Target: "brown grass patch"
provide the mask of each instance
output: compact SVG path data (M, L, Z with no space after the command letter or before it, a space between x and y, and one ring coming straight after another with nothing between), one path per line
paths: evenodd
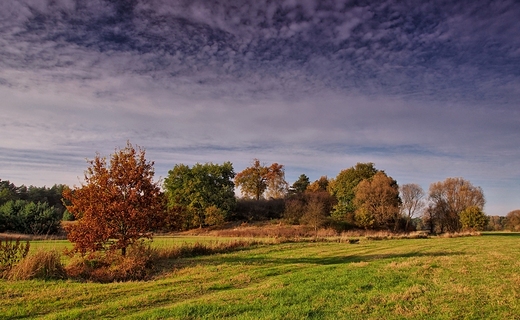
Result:
M66 278L66 273L62 263L61 262L61 254L54 250L50 251L40 250L35 253L23 259L8 272L8 280L18 280L41 279L47 280L50 279L62 279Z

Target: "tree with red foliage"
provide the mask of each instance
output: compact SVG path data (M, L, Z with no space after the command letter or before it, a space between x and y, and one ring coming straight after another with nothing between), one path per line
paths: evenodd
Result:
M136 149L128 142L124 149L118 150L110 157L110 165L107 165L106 159L97 154L95 159L88 161L90 165L85 173L85 183L73 190L67 188L62 196L72 204L66 207L76 218L77 223L67 228L69 241L74 242L74 251L85 253L91 251L111 249L121 249L121 254L125 256L127 247L140 238L151 238L151 231L162 219L163 208L160 189L157 182L153 182L154 171L152 162L147 162L145 158L145 151L140 148Z

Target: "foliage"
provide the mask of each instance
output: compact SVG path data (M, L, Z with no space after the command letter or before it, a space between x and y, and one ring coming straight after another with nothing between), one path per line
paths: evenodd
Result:
M203 164L196 164L192 167L182 164L175 165L165 180L164 185L168 202L168 207L184 214L181 218L186 219L183 224L187 228L194 226L202 227L205 223L207 209L214 206L226 218L235 207L236 203L233 179L235 175L231 162L226 162L221 165L209 163Z
M329 181L330 180L326 177L328 176L322 176L317 180L316 180L307 187L306 191L311 192L321 192L328 191Z
M19 280L42 279L46 280L55 279L65 279L67 276L63 265L61 262L61 255L58 251L54 250L49 251L45 250L38 250L38 251L24 258L15 266L9 271L8 276L9 280Z
M363 180L372 178L379 170L375 168L373 163L357 163L355 166L341 171L335 179L329 183L329 189L332 195L335 196L338 202L333 211L333 217L339 220L347 220L353 215L357 208L354 202L356 191L356 187Z
M335 198L325 191L317 192L311 192L307 190L306 192L291 196L285 201L285 207L283 215L283 219L290 224L301 224L311 225L316 230L320 227L330 222L330 213L335 203Z
M354 203L357 208L356 213L356 219L364 228L387 228L396 231L398 228L400 199L397 182L380 170L370 179L363 180L357 185L355 194Z
M467 208L460 213L460 221L462 229L464 230L483 231L489 223L489 219L479 207L475 206L472 206Z
M0 232L8 230L21 233L38 235L47 234L57 234L60 230L60 215L57 209L49 206L48 202L42 203L36 203L25 200L10 200L1 206L0 207Z
M300 224L300 220L303 215L305 211L305 198L301 195L292 196L285 200L284 207L283 215L282 216L284 221L289 224L296 225Z
M330 211L327 211L323 202L317 197L313 197L307 202L303 216L301 217L301 221L305 224L309 225L314 229L316 238L318 235L318 229L324 225L327 221L328 216Z
M244 197L260 200L266 191L269 198L281 198L286 194L287 188L287 183L285 180L284 166L277 163L273 163L269 167L262 165L258 159L254 159L253 164L236 175L235 180L234 179L236 186L240 187L241 192Z
M428 212L430 228L435 229L442 233L446 231L451 232L459 231L461 228L460 213L468 208L474 206L483 211L485 200L482 188L473 186L470 182L460 178L448 178L441 182L431 183L429 191L429 197L431 204Z
M417 184L412 183L410 184L405 184L399 187L399 191L401 200L401 204L400 208L401 214L406 219L406 223L405 230L408 230L410 223L414 217L418 214L424 209L426 205L425 199L425 193L421 186Z
M63 213L62 221L74 221L74 215L73 215L67 210L65 210L64 215Z
M27 202L38 203L46 203L49 207L53 207L57 211L60 218L65 210L65 207L62 202L62 193L66 186L61 184L56 184L51 187L52 188L31 186L27 187L25 185L17 186L7 181L2 181L0 178L0 206L10 201L22 200Z
M243 198L237 200L237 206L233 216L233 220L260 221L264 220L277 219L282 217L284 210L284 206L285 202L284 199L260 199L258 200Z
M298 179L293 183L289 189L289 193L292 194L296 194L303 193L307 188L310 184L310 182L309 177L304 174L301 174Z
M488 224L485 229L487 231L500 231L505 230L506 224L506 217L504 216L500 216L497 215L493 216L488 216L489 220Z
M520 231L520 210L513 210L507 214L505 218L506 222L505 223L506 229L513 231Z
M117 151L111 156L110 165L99 155L89 162L89 166L85 174L85 184L72 190L68 189L64 190L64 198L72 203L67 208L75 217L78 222L68 228L68 239L74 243L74 250L83 253L105 249L120 249L123 256L126 252L126 248L140 238L150 238L152 230L161 222L163 210L159 187L157 183L153 182L153 162L147 162L145 158L145 151L139 148L137 152L129 142L125 148Z
M4 272L9 270L27 256L30 248L30 244L28 240L24 243L19 240L21 239L9 239L5 238L0 240L0 275Z
M218 226L222 225L225 221L225 214L222 210L217 207L213 205L205 209L205 224L211 226Z
M79 256L73 257L72 261L66 266L66 271L68 276L74 279L85 280L104 283L119 281L135 281L147 279L153 271L153 261L156 254L155 250L145 243L139 242L134 242L129 248L128 254L124 256L115 254L112 252L102 253L98 252L85 256Z

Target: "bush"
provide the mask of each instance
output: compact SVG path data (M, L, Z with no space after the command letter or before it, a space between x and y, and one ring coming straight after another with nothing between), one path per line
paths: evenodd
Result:
M61 262L61 254L55 250L49 251L40 250L22 260L9 271L8 279L13 280L46 279L62 279L66 278L66 273L62 263Z
M130 281L143 280L149 277L153 270L153 262L156 256L156 251L142 242L138 242L129 247L127 254L123 256L114 251L102 252L95 252L85 256L75 256L65 268L68 276L75 279L105 283L117 281Z
M30 244L28 240L24 243L20 242L20 239L12 240L14 239L0 239L0 273L5 273L3 272L8 271L15 265L27 256L30 248Z
M481 231L485 229L489 222L489 217L486 216L479 207L475 206L471 206L466 209L460 213L460 220L462 228L465 230Z

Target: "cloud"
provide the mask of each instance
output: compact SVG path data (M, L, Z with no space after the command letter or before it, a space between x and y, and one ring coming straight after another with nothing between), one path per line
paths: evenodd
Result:
M69 172L85 166L84 159L98 151L106 155L129 140L147 148L163 175L177 162L233 161L238 171L253 158L286 164L290 180L302 173L333 176L358 161L375 163L401 181L426 183L452 175L465 175L496 188L497 181L520 178L517 170L520 87L519 59L520 51L519 23L520 7L513 1L404 2L380 1L367 3L346 1L198 1L134 0L50 1L24 0L0 2L0 126L3 131L1 165L9 164L10 175L28 181L31 173L16 173L16 167L33 169L37 161L52 172ZM53 175L41 173L41 182Z

